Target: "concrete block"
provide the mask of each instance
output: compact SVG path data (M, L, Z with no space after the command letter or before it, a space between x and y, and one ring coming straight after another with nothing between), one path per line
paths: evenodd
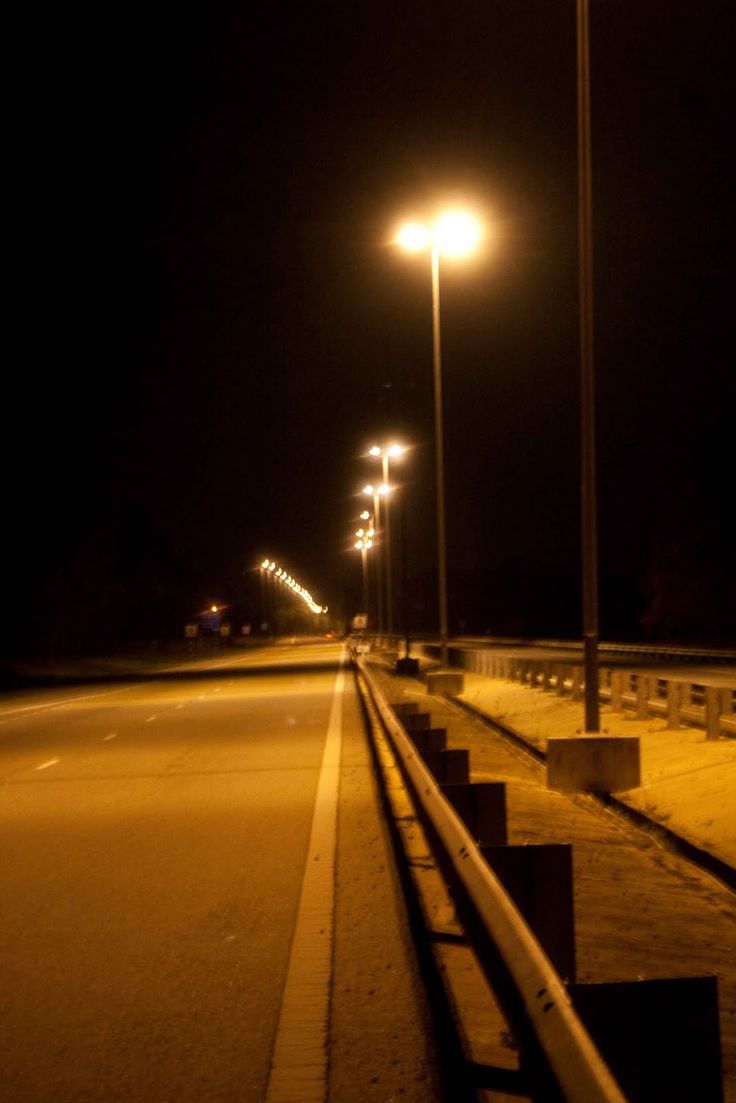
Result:
M419 673L419 660L411 657L404 657L396 660L395 671L397 675L401 675L409 677L418 677Z
M444 695L455 696L461 694L464 689L464 675L462 671L450 670L439 670L426 673L426 680L427 692L432 695Z
M666 1103L719 1103L723 1101L717 977L705 976L571 985L569 989L574 1006L628 1100L632 1103L649 1103L654 1100Z
M640 741L638 736L624 736L612 737L593 734L574 737L550 737L547 742L547 783L550 788L573 792L594 791L612 793L636 788L641 784Z

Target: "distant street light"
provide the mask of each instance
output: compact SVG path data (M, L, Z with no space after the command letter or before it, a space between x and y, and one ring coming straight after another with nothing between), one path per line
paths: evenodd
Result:
M410 252L430 252L432 294L436 480L440 662L443 667L448 665L447 573L446 562L444 463L441 363L440 307L439 256L460 258L473 252L479 244L482 234L480 223L465 211L451 210L441 215L431 224L412 222L402 226L396 238L396 244Z
M373 540L374 530L372 524L368 524L366 528L360 527L355 534L357 538L354 545L355 549L360 550L361 554L363 596L363 608L366 619L369 615L369 591L367 561L367 553L373 546ZM365 511L361 515L361 519L369 520L370 515Z
M381 533L381 514L380 499L387 496L391 491L387 482L379 486L369 484L362 488L363 493L372 497L374 510L374 527L376 535ZM379 639L383 637L384 622L383 617L383 599L380 563L377 563L375 572L376 588L377 621L376 626Z
M387 632L389 649L393 643L393 608L392 585L392 569L390 523L390 496L387 496L385 504L385 518L384 522L385 542L385 557ZM381 459L383 483L385 487L390 485L390 460L400 457L406 450L402 445L394 443L386 446L373 445L369 450L369 455Z

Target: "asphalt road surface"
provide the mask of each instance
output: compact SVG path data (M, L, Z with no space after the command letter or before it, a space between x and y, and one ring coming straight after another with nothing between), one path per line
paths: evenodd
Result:
M407 1103L440 1099L431 1025L378 805L356 694L349 672L339 674L340 645L288 646L189 666L166 679L34 693L0 704L0 972L3 978L0 1006L1 1103L175 1103L266 1100L274 1045L287 980L328 729L339 697L342 750L337 817L335 930L327 1039L329 1062L324 1094L335 1103L400 1098Z

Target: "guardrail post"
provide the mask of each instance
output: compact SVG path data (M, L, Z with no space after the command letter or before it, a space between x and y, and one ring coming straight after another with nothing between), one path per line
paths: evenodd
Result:
M431 728L431 717L429 712L410 712L401 717L401 722L408 733L412 736L417 732Z
M529 845L481 846L481 853L501 882L563 979L573 981L575 977L575 948L571 844L533 844Z
M578 666L572 666L572 685L571 692L573 701L580 701L582 696L582 667Z
M705 718L706 740L719 740L720 734L721 693L717 687L706 686L705 689Z
M556 686L555 688L556 696L560 697L564 695L565 691L565 686L566 666L562 664L557 664L556 671Z
M612 711L618 712L622 712L623 678L622 671L614 670L611 674L611 691L610 704Z
M551 670L549 661L544 661L542 665L542 687L543 691L548 692L550 689Z
M667 684L667 730L675 730L679 729L680 723L681 683L677 682L673 680L669 680Z
M427 753L447 750L447 736L445 728L428 728L423 730L418 730L410 734L411 738L415 745L420 755L424 758Z
M715 976L708 976L570 985L569 990L574 1006L625 1095L633 1103L646 1100L696 1100L700 1103L722 1103L723 1098L717 980Z
M442 750L429 750L421 756L439 785L465 783L469 783L469 752L467 748L455 748Z
M505 845L507 841L506 783L502 782L474 782L476 783L445 784L441 786L442 791L454 808L479 846Z
M645 719L648 715L649 683L650 679L646 676L637 674L636 697L636 717L639 719Z

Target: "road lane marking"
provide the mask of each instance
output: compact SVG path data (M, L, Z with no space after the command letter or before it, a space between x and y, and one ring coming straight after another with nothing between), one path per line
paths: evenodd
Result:
M0 718L26 712L43 711L62 708L70 704L94 699L121 693L131 689L139 688L145 683L138 683L127 686L93 694L76 697L0 710Z
M336 680L321 765L299 906L272 1057L265 1103L324 1103L327 1096L328 1056L327 1052L333 949L335 874L338 798L341 755L343 698L345 681L343 651Z
M117 733L113 732L105 736L102 741L108 741L113 739L117 737Z
M44 763L34 768L37 770L43 770L49 767L58 763L61 759L55 758Z
M146 718L146 723L152 722L152 721L156 720L157 716L158 715L154 714Z

